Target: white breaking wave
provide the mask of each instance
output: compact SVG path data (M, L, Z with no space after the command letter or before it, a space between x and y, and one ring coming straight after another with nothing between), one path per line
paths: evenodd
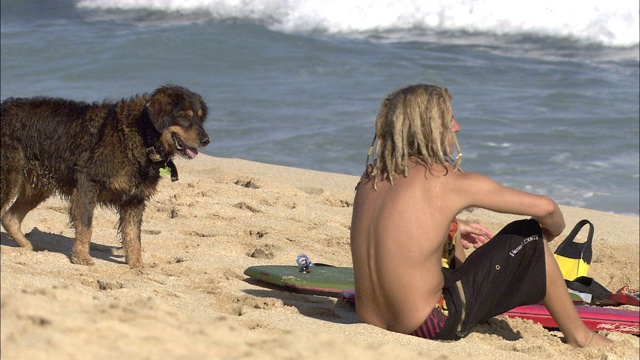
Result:
M403 30L416 30L457 31L491 33L502 35L519 34L531 34L555 37L568 37L611 46L636 46L639 42L639 25L640 3L636 0L531 0L527 2L498 0L277 0L78 0L77 7L84 9L105 10L109 9L132 10L145 10L190 14L201 12L214 19L229 19L233 18L248 19L264 23L274 30L286 32L324 32L330 34L344 35Z

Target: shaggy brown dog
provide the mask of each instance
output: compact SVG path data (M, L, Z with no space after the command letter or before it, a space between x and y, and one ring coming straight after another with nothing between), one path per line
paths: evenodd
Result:
M190 159L198 154L197 148L206 146L211 141L202 126L207 114L207 107L201 96L183 87L167 85L150 94L145 94L115 102L87 103L55 98L11 98L2 102L0 123L1 145L0 192L2 225L9 235L22 247L32 249L32 245L21 232L21 224L26 214L53 194L58 194L70 201L70 222L75 228L76 236L71 256L73 264L93 265L89 252L94 209L97 204L113 208L119 212L119 230L126 253L126 262L132 267L141 267L141 224L146 202L155 192L160 178L159 169L166 167L171 168L172 180L177 180L177 171L172 159L176 153Z

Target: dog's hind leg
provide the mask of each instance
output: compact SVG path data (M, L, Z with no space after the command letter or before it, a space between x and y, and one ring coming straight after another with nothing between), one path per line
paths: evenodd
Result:
M50 193L36 193L32 192L23 185L22 188L16 199L6 212L2 216L2 224L8 235L16 241L21 247L32 250L33 248L32 243L23 235L21 228L22 222L27 214L50 196ZM3 202L2 207L6 206Z
M144 199L136 199L128 201L120 206L120 213L119 228L122 238L123 245L126 252L126 262L133 268L140 268L143 264L141 254L141 229L143 214L145 207L145 203Z
M90 242L92 235L92 224L94 212L96 204L97 190L95 184L79 178L78 185L71 196L70 218L75 228L76 234L71 256L71 262L80 265L93 265L94 262L89 253Z
M25 182L23 170L25 164L23 154L18 145L13 141L3 136L2 140L0 169L0 216L2 224L9 236L13 238L21 247L29 249L33 248L31 243L29 242L21 231L21 223L27 212L31 210L24 202L27 196L25 186ZM21 198L21 189L23 194Z

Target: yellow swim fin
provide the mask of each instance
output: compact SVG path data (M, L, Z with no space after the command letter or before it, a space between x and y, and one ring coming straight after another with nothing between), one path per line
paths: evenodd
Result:
M588 272L592 258L592 243L594 230L594 226L590 221L583 219L577 223L570 233L557 248L553 254L560 267L562 273L565 280L573 280L581 276L586 276ZM587 240L582 243L573 242L575 238L585 225L589 225Z

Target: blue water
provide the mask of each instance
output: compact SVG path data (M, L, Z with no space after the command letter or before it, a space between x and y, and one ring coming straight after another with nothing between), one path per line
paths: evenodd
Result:
M204 96L211 110L207 128L213 141L203 153L359 176L363 169L379 103L386 94L403 85L424 82L447 86L454 96L454 109L463 129L459 135L465 171L480 171L508 186L550 196L561 204L638 216L640 179L638 1L532 1L509 5L497 0L421 1L399 0L355 1L213 0L206 1L138 0L33 1L5 0L1 1L1 97L47 95L90 101L120 98L151 91L168 81L188 87Z

